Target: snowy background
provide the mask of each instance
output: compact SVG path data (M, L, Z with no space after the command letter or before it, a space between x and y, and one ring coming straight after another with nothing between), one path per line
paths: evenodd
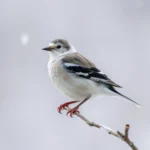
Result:
M131 149L123 142L95 128L90 128L76 117L72 118L65 116L65 110L61 116L57 111L57 107L64 102L70 100L64 96L55 89L49 80L47 70L48 54L40 49L47 46L50 41L56 38L64 38L72 42L76 49L89 58L113 80L125 88L119 90L144 106L141 108L137 108L119 98L99 97L86 103L83 107L80 108L80 112L92 121L106 125L114 129L123 130L126 123L131 124L130 136L134 143L142 150L150 149L150 94L149 90L150 80L150 0L84 0L44 0L40 1L34 0L6 0L0 2L0 49L0 65L1 70L0 81L0 150L61 150L59 149L72 150L82 149L90 150L101 150L99 149L112 150L118 149L125 150Z

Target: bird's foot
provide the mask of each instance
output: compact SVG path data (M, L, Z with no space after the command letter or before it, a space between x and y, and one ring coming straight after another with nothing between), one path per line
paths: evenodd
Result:
M66 115L70 114L70 116L71 118L73 114L77 112L77 113L81 113L78 111L79 106L78 108L77 106L75 107L69 111L68 111Z
M70 101L72 102L68 102L63 104L58 107L58 112L61 113L61 111L65 108L63 107L67 107L71 104L78 102L79 101Z

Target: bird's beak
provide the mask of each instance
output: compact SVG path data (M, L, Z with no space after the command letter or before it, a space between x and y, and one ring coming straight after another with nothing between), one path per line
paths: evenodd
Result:
M50 44L49 46L42 49L43 50L47 51L51 51L55 49L55 45L54 44Z

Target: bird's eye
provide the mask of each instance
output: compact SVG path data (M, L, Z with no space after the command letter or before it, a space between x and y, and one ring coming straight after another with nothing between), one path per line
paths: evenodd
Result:
M61 47L61 45L59 45L58 44L57 49L60 49Z

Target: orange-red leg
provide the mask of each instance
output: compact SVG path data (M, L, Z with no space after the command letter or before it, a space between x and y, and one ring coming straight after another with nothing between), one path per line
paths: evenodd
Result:
M72 102L68 102L63 104L58 107L58 112L61 113L62 109L64 109L65 106L69 106L69 105L77 102L79 101L70 101Z
M88 97L86 98L80 103L75 107L66 113L68 114L66 115L70 114L70 117L72 117L72 115L76 112L78 112L79 114L78 108L90 98L91 97Z

